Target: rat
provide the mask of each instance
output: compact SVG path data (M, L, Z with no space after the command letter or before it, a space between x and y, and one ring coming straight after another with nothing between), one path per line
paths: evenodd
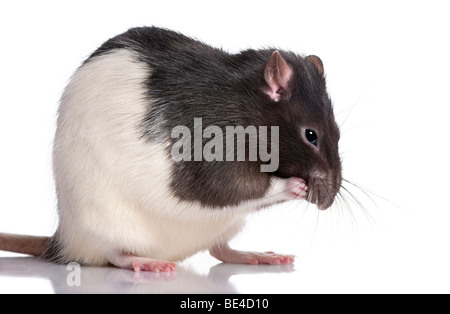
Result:
M341 186L342 170L338 146L340 134L327 91L323 63L318 56L300 56L292 52L276 49L250 49L232 54L171 30L154 27L138 27L109 39L87 58L72 76L60 100L53 151L53 167L57 198L59 225L53 237L36 237L6 234L0 234L0 249L38 256L57 263L77 262L83 265L96 266L112 265L130 270L159 272L176 270L176 263L200 251L208 250L212 256L225 263L262 264L292 264L295 256L264 252L249 252L232 249L227 243L243 228L247 215L268 206L291 200L305 200L324 210L331 206ZM211 126L220 131L230 126L254 127L277 126L265 136L273 141L265 147L278 154L274 169L262 171L267 162L261 155L243 160L235 159L238 145L220 152L232 160L208 160L196 158L176 161L171 154L180 137L173 136L173 130L179 126L195 134L195 118L203 120L200 132ZM183 147L183 153L194 155L199 142ZM206 147L212 132L199 143ZM245 152L250 153L250 143L244 143Z

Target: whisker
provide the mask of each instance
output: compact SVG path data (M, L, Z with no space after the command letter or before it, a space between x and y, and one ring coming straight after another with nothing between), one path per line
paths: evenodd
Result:
M369 189L368 188L356 183L353 181L346 179L343 178L342 180L349 184L358 189L368 197L377 208L378 206L378 205L370 194L398 208L398 209L402 209L400 206L388 199L376 193Z
M316 222L314 230L313 237L311 239L310 247L312 248L315 241L318 227L319 223L319 220L320 212L318 209L316 212Z
M363 207L364 207L363 205L355 195L348 189L344 186L342 184L341 189L344 191L350 196L351 200L352 201L358 206L362 208Z
M357 222L356 218L352 209L352 207L347 199L347 197L346 199L342 193L341 196L344 201L346 205L345 207L347 211L350 215L352 226L353 232L354 230L356 225L357 227ZM361 203L356 199L356 200L357 201L353 200L352 194L343 186L341 186L341 189L349 194L351 198L359 207L363 207Z
M341 190L340 189L337 195L337 199L339 202L339 206L338 206L341 217L344 217L344 208L349 207L348 202L344 197L342 194Z
M368 191L367 191L363 188L357 184L349 180L345 179L342 180L354 187L360 190L366 197L370 199L372 203L376 206L378 206L377 204L369 193Z
M348 201L347 198L346 199L341 191L339 191L339 195L341 203L340 212L342 220L346 217L346 214L348 210L349 205L350 206ZM352 225L355 222L351 221ZM351 217L350 220L352 219Z
M344 120L340 125L339 128L341 129L349 117L352 112L354 111L355 107L359 104L362 97L365 93L367 89L368 89L370 84L366 86L360 94L355 102L350 109L349 113L347 115Z
M362 211L368 220L374 223L379 227L381 227L380 226L376 220L370 213L362 203L356 196L356 195L349 190L349 189L342 185L341 184L341 188L348 194L350 201L357 205ZM348 206L349 210L351 211L352 206Z
M300 216L299 215L298 223L297 225L299 226L305 222L305 218L307 217L306 213L310 211L308 211L309 203L306 202L306 206L303 207L303 210ZM304 202L303 204L305 204Z

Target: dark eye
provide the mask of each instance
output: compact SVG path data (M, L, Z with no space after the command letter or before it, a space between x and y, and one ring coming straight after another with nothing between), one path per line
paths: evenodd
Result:
M309 129L306 129L305 132L306 139L312 144L317 147L317 143L318 139L317 133L313 130Z

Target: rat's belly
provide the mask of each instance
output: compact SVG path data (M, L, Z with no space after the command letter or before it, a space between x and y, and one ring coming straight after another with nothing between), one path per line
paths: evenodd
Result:
M209 209L192 206L187 207L180 204L172 209L174 213L178 212L180 214L168 216L160 213L165 211L157 206L144 210L130 207L122 208L115 203L115 211L92 210L89 215L85 210L82 219L75 222L72 218L68 224L64 215L58 233L58 239L61 249L62 262L76 261L88 265L106 265L108 261L107 257L113 252L122 252L140 257L147 257L160 260L180 261L202 250L206 250L219 243L227 243L244 225L247 212L246 208ZM101 215L107 211L108 215Z
M215 209L203 208L195 209L191 207L186 211L191 212L190 218L185 215L180 215L180 217L155 217L151 220L146 220L142 222L147 226L141 226L141 230L146 230L146 240L142 243L139 236L134 247L139 248L135 253L137 255L163 260L176 261L182 260L202 250L206 250L219 243L226 243L240 231L244 225L246 214L242 213L233 213L234 209L225 209L219 210Z

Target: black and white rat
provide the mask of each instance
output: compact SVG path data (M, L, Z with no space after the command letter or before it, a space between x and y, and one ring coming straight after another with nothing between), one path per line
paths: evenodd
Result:
M112 265L137 271L174 271L176 262L204 249L223 262L255 264L292 264L295 257L288 255L237 251L230 248L227 243L243 226L247 215L264 207L288 200L305 199L323 210L331 206L341 185L341 163L338 150L339 132L327 92L322 61L316 56L302 57L290 52L272 49L247 50L237 54L230 54L173 31L154 27L143 27L132 29L107 41L82 64L72 77L61 98L53 152L53 166L58 200L59 226L52 238L0 234L0 249L41 256L60 263L77 262L87 265ZM263 172L260 167L267 161L259 157L254 160L173 160L171 151L176 141L171 132L178 126L185 126L194 134L194 119L202 118L202 130L211 125L226 131L226 126L277 126L279 158L276 170Z

